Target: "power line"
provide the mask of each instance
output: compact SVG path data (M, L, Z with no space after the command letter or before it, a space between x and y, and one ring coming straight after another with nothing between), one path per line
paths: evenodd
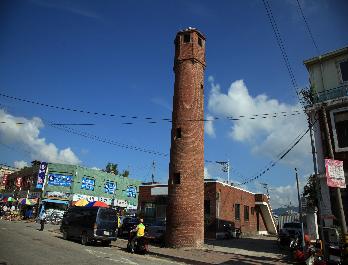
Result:
M4 94L0 93L0 96L14 100L19 101L51 108L59 110L70 111L70 112L81 113L98 116L118 117L124 119L130 119L131 121L121 123L127 125L133 125L136 121L141 119L145 121L149 124L155 124L159 122L155 118L151 117L141 117L133 115L121 115L113 114L101 113L94 111L90 111L82 110L74 108L68 108L60 106L53 105L49 105L44 103L39 102L11 96ZM272 118L289 117L302 114L301 110L293 110L291 111L284 111L269 113L259 113L248 115L241 115L221 117L212 117L208 119L194 119L182 120L179 122L205 122L214 121L218 120L225 119L232 121L237 121L245 119L253 120L260 119ZM95 125L90 123L81 123L73 124L64 123L60 124L54 124L57 125ZM168 118L162 118L161 121L172 122L172 120Z
M297 96L299 97L297 90L297 82L290 64L287 53L285 49L284 43L281 36L276 22L273 14L272 9L268 1L269 0L262 0L270 23L276 39L276 41L279 47L288 73L293 87Z
M306 26L308 32L315 48L319 56L320 52L320 51L316 42L313 35L311 30L309 26L309 24L304 14L303 10L299 1L300 0L296 0L297 2L298 7L300 11L302 17Z

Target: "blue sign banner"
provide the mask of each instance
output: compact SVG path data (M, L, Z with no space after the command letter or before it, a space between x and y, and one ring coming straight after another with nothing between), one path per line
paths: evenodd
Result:
M128 197L131 197L136 198L137 191L136 187L132 186L128 186L126 190L126 193Z
M107 181L105 184L104 188L104 192L110 194L114 194L115 191L117 186L116 183L115 183L111 181Z
M47 162L41 162L39 169L38 175L36 188L39 189L43 189L43 186L44 182L47 169Z
M95 181L94 179L87 178L83 177L82 180L81 189L91 190L94 191Z
M48 185L55 186L62 186L67 187L71 186L72 178L72 176L71 175L53 174L49 174L48 177Z

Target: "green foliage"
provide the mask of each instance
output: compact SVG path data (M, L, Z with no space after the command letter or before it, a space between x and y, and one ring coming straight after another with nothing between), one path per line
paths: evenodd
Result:
M124 170L122 174L120 174L124 177L128 177L130 172L128 170Z
M307 183L304 187L303 197L305 197L307 201L307 206L312 208L317 207L318 203L317 198L317 182L316 175L311 175L308 179Z
M118 170L117 166L118 168L118 165L113 163L108 163L106 167L106 171L107 173L111 173L117 175L119 174Z

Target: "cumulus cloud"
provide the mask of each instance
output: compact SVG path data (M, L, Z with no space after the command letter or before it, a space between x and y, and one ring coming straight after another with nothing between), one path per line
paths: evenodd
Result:
M0 141L10 144L20 145L30 153L31 159L40 160L50 162L72 164L78 164L81 162L71 149L69 147L64 149L60 150L52 143L47 143L45 138L40 138L40 129L44 127L44 125L41 119L36 117L29 119L13 116L7 113L2 109L0 109L0 120L4 122L0 127ZM20 125L16 123L23 123Z
M28 163L26 161L20 160L22 161L14 161L14 167L17 168L21 169L28 166Z
M281 207L285 207L290 204L293 206L298 206L298 205L297 185L295 181L293 184L284 186L272 187L269 190L270 198L270 202L273 210ZM299 181L300 194L304 193L303 192L303 187L305 186L306 182L305 178L301 178ZM264 191L261 192L264 193Z
M274 159L281 151L285 150L296 137L306 130L307 126L306 118L304 114L285 117L278 114L283 112L288 113L295 113L294 111L302 110L299 103L292 105L280 102L276 99L269 98L266 94L261 94L254 97L250 94L248 88L243 80L238 80L233 82L228 89L227 93L222 92L219 84L215 83L213 76L208 79L211 86L208 102L208 110L211 114L237 118L241 115L247 117L234 121L228 133L231 138L236 141L250 144L252 153L258 155L266 155ZM285 162L294 166L303 166L303 162L310 158L310 143L308 135L284 158ZM253 115L267 114L278 113L277 117L275 117L261 118ZM211 130L215 132L213 122L210 122ZM254 120L248 117L256 117Z
M213 116L209 115L207 115L206 118L207 121L205 123L205 133L214 138L216 137L214 128L213 123Z

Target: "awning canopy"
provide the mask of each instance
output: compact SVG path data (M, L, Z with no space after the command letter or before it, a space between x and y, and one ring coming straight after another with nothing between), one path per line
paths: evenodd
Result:
M69 201L56 200L50 199L43 199L42 202L48 202L55 203L64 204L68 205L69 203Z

